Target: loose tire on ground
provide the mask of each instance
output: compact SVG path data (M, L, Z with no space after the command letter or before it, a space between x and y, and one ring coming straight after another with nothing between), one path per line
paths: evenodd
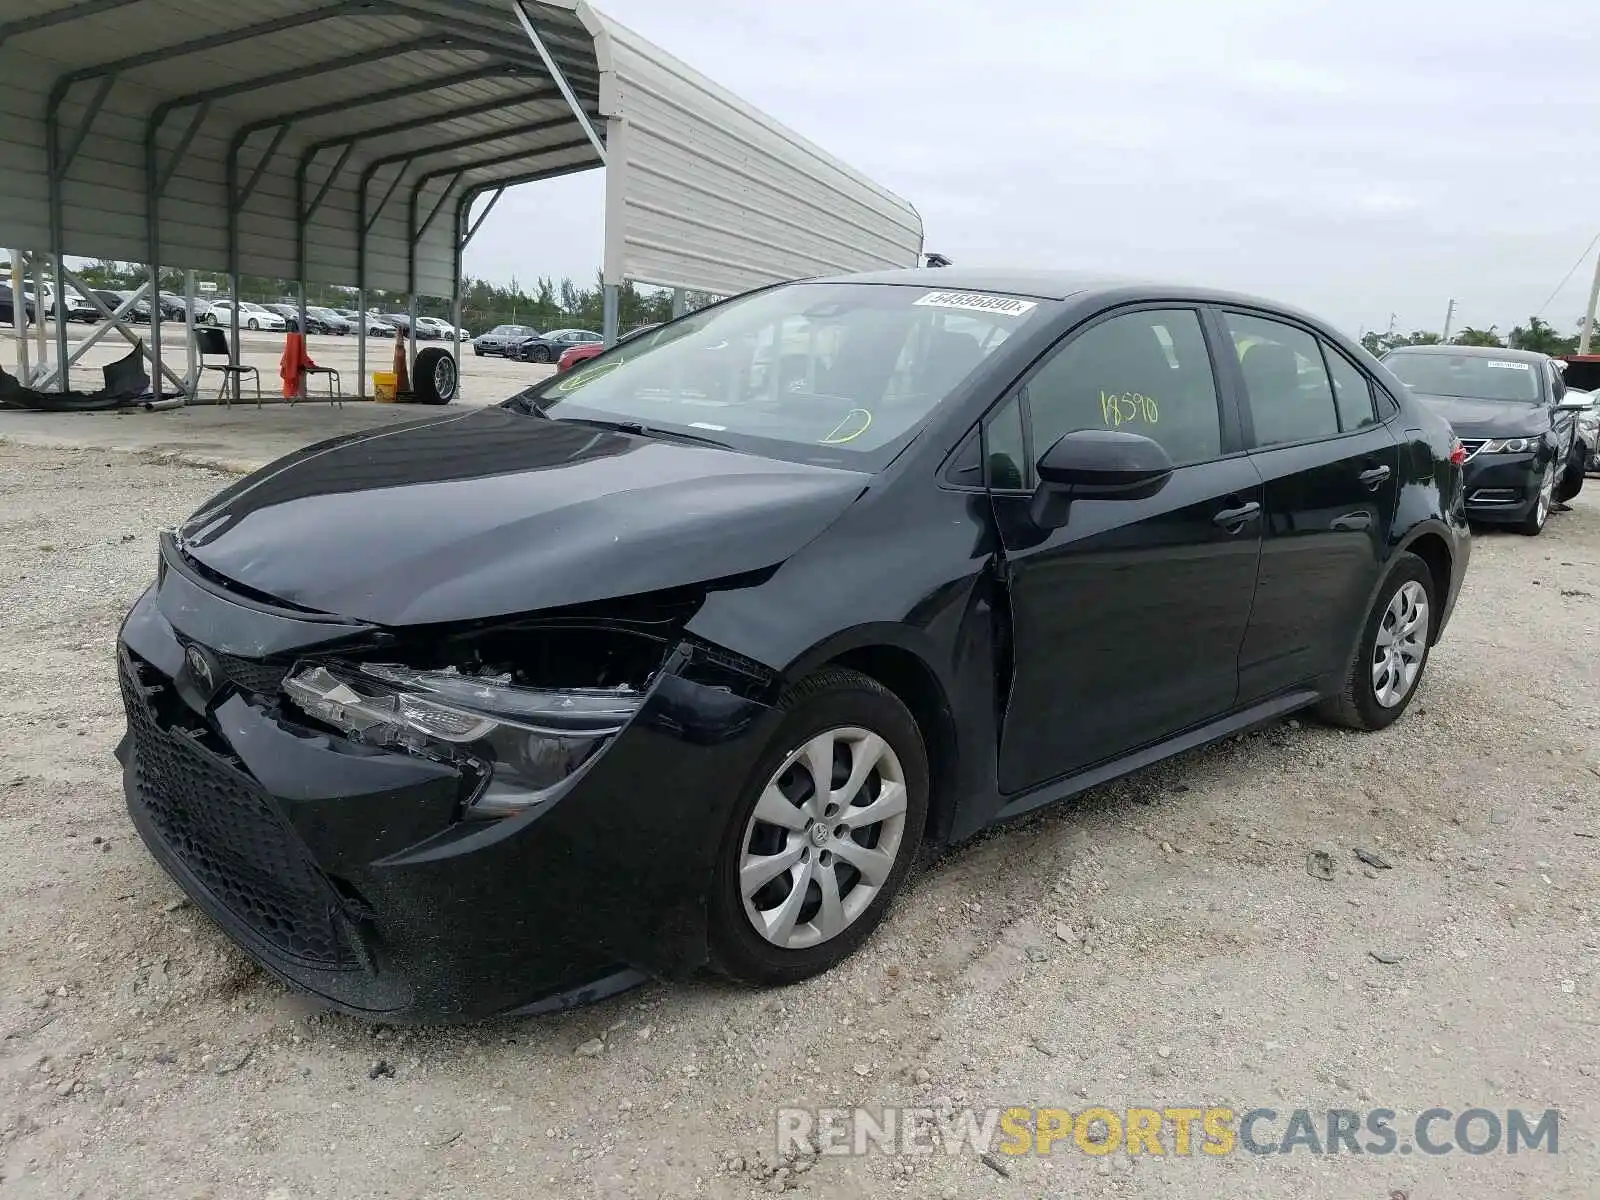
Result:
M419 352L413 370L413 387L415 399L419 403L436 405L447 404L456 396L459 375L456 361L449 351L438 347L430 347Z
M855 671L829 667L788 688L778 704L785 714L770 745L759 759L733 811L718 852L708 911L712 966L742 983L765 985L793 983L825 971L857 950L882 920L917 855L926 818L930 783L927 753L916 722L902 701L876 681ZM757 832L809 853L812 873L775 875L773 883L792 894L805 886L807 899L796 910L808 915L803 923L790 922L803 943L807 926L818 935L830 923L822 912L825 868L832 880L842 928L811 944L780 945L758 929L759 908L774 915L782 903L763 899L759 888L747 903L740 870L750 866ZM808 761L794 756L842 734L829 758L829 795L819 795ZM799 820L787 828L758 819L770 810L762 797L776 788L788 797ZM904 813L873 823L867 810L888 794L896 774L903 789ZM874 885L852 864L880 847L879 864L892 852L892 860ZM858 791L845 795L853 771L871 761L882 765L868 772ZM810 820L807 807L814 797L825 820ZM867 889L852 906L851 897L864 885ZM896 800L882 806L892 813Z
M1436 596L1432 575L1421 557L1405 552L1396 558L1366 619L1339 693L1320 702L1313 711L1325 722L1367 732L1384 728L1398 719L1413 700L1421 684L1443 600ZM1399 626L1394 613L1397 597L1404 591L1415 598L1419 589L1425 606L1418 642L1415 672L1398 700L1387 704L1380 701L1375 676L1379 667L1381 633L1395 634Z

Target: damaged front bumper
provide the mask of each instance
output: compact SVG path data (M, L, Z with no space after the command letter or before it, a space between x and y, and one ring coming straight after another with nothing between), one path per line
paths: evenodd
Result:
M390 1021L444 1022L592 1001L648 976L683 976L706 958L705 901L724 827L777 714L734 681L716 651L680 641L651 683L636 716L566 787L531 809L496 820L465 817L474 783L453 765L405 751L370 747L313 725L281 700L277 688L293 664L393 634L235 595L187 570L168 553L159 583L139 600L125 622L118 652L128 731L118 751L130 815L154 856L231 937L275 976L344 1010Z

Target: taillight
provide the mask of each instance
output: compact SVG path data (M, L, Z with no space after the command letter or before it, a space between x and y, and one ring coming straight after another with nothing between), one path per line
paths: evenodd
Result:
M1466 448L1460 439L1453 436L1449 456L1451 464L1459 466L1464 464L1468 457Z

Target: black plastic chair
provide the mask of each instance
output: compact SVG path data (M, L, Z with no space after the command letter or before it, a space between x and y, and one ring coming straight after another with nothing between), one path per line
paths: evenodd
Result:
M234 365L226 333L221 328L214 326L198 326L194 330L202 373L210 371L220 372L225 376L217 397L231 407L234 398L239 398L240 378L253 375L258 409L262 404L262 397L259 370L254 366ZM206 363L206 359L213 356L219 356L229 361L220 365Z

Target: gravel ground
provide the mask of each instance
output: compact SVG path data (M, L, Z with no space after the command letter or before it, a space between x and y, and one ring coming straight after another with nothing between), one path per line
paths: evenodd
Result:
M1586 494L1537 541L1501 533L1479 536L1463 599L1411 713L1387 733L1364 737L1294 721L1179 759L929 861L869 948L829 976L782 991L751 992L720 984L656 985L563 1017L447 1031L395 1031L317 1013L256 971L157 869L125 820L112 750L122 727L111 658L118 619L153 572L155 530L190 512L226 476L130 456L0 447L0 984L0 1196L303 1200L312 1197L738 1197L784 1190L811 1197L1592 1197L1600 1170L1600 976L1600 821L1600 500ZM1207 1106L1395 1109L1402 1124L1428 1107L1561 1110L1560 1154L1176 1156L1087 1156L1066 1143L1050 1155L981 1160L973 1153L776 1159L773 1112L782 1105ZM1331 851L1333 879L1308 875L1307 852ZM1362 867L1356 846L1377 852L1393 869Z

